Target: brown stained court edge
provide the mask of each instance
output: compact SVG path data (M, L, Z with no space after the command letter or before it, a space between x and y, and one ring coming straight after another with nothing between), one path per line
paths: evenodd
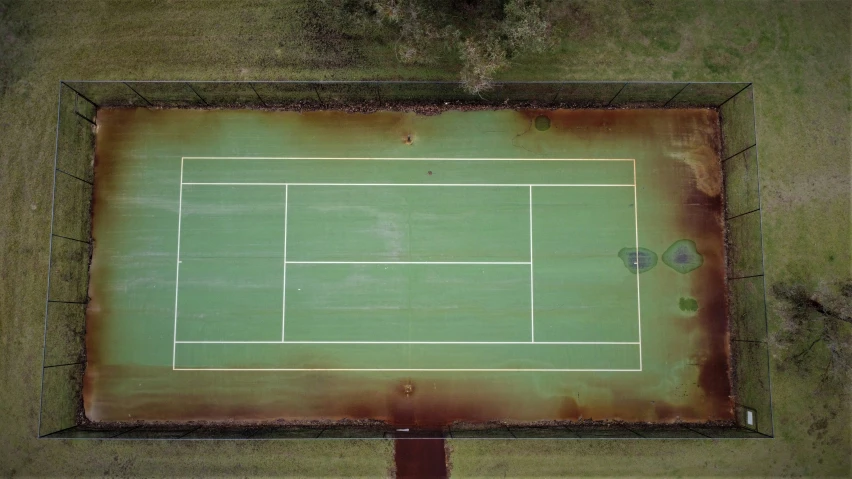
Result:
M334 82L226 83L184 82L190 91L186 97L175 97L177 83L135 82L64 82L60 84L60 116L57 128L56 175L88 170L91 178L91 146L85 138L93 110L107 105L181 107L204 105L295 109L336 108L351 111L408 109L431 114L445 110L494 108L505 105L533 106L517 113L531 122L543 112L551 119L551 132L578 130L578 110L551 112L554 107L601 107L618 103L620 108L664 107L710 107L721 115L721 138L707 140L719 149L722 142L753 138L753 89L750 84L685 83L674 97L632 104L600 98L576 96L588 84L568 82L498 84L494 93L484 98L464 97L455 83L403 82ZM712 319L726 314L727 302L751 300L699 289L689 292L701 306L699 320L705 334L707 356L695 359L701 366L700 387L708 393L708 398L724 409L731 394L736 398L734 422L645 426L641 421L630 423L577 421L597 415L569 396L564 398L559 415L545 428L555 437L758 437L772 436L765 337L737 337L743 318L735 318L730 327ZM312 425L319 429L348 427L355 436L393 435L399 426L413 426L455 437L495 437L495 431L508 431L507 437L525 437L520 424L465 425L499 417L501 407L489 403L487 387L468 398L429 398L413 403L410 398L417 396L421 385L399 384L364 401L345 401L333 407L341 418L368 419L376 414L375 403L384 403L391 413L386 422L329 422ZM39 437L121 437L129 432L127 424L90 424L80 412L82 405L81 387L68 383L81 380L77 374L55 374L69 364L45 364ZM724 235L724 185L708 188L699 171L683 172L695 176L693 192L682 200L710 211L698 225L694 215L682 218L683 228L715 235ZM268 424L245 426L247 437L287 437L293 426ZM711 282L725 282L725 251L718 251L701 273L715 278ZM581 114L600 128L609 128L614 110L586 110ZM95 341L98 330L95 319L104 312L97 303L90 303L86 342ZM68 301L57 294L66 276L57 276L48 290L47 312L52 304ZM663 402L657 405L657 417L672 419L691 415ZM69 199L54 188L53 225L74 219L57 217L57 204ZM637 91L652 83L621 83L616 96ZM110 190L97 190L92 209L95 219ZM46 323L45 351L57 347L50 333L57 326ZM62 265L54 255L53 241L59 234L52 230L50 272ZM212 431L208 437L217 437L215 422L191 425ZM206 91L216 91L226 100L219 102L204 97ZM138 424L133 437L146 437L144 431L155 427ZM401 131L402 142L417 141L416 133ZM733 385L728 379L728 357L740 362L733 365ZM758 313L744 320L761 323L765 332L765 317ZM256 100L247 100L243 93L247 85L254 91ZM177 426L161 423L156 428L187 429L187 423ZM731 145L726 151L738 151L753 145ZM235 86L229 94L221 95L222 85ZM70 114L62 105L74 104ZM693 103L679 103L678 95ZM87 361L98 361L90 352ZM763 291L753 292L762 300ZM279 434L267 433L278 428ZM755 424L756 413L761 420Z

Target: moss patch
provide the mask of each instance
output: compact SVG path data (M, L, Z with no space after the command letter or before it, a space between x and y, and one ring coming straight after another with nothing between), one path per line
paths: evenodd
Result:
M689 297L681 297L679 300L679 307L681 311L688 312L696 312L698 309L698 303L696 299Z

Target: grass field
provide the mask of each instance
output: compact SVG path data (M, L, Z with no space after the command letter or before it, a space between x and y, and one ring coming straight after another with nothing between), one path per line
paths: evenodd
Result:
M0 468L5 475L173 475L249 474L318 476L387 474L392 460L391 445L382 441L254 443L206 442L171 444L112 442L57 442L36 440L51 177L56 81L65 78L108 79L454 79L455 59L444 57L435 65L411 67L399 65L392 52L393 37L381 31L342 43L303 33L306 4L284 2L194 3L6 2L2 13L4 48L3 79L11 82L0 99L1 159L0 196L7 207L0 214L0 275L2 383L1 403ZM556 52L519 57L503 75L504 79L743 80L755 82L768 284L794 279L808 285L849 276L850 226L850 6L844 2L744 2L556 3L551 9L560 43ZM454 476L654 475L735 476L760 475L842 476L850 474L849 390L838 386L816 393L819 372L807 374L773 363L776 439L763 441L596 441L592 442L451 441ZM770 322L778 325L775 300L770 297Z

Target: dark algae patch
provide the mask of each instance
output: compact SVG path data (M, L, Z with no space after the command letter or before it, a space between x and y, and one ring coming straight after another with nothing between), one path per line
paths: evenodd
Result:
M696 299L692 298L684 297L679 298L679 307L681 311L688 312L696 312L698 309L698 303Z
M633 274L646 272L656 266L658 258L656 253L646 248L626 247L618 251L618 255L622 260L626 268Z
M664 263L676 271L682 274L688 273L696 269L702 265L704 261L703 256L698 253L696 245L694 241L686 239L682 239L675 242L665 251L662 257Z

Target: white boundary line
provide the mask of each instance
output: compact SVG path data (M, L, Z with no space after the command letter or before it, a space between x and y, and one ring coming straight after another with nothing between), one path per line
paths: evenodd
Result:
M533 274L532 213L532 187L634 187L634 210L636 251L637 259L639 250L636 163L635 159L561 159L539 158L421 158L399 157L352 157L348 158L332 157L190 157L181 157L178 226L173 353L173 370L188 371L324 371L403 372L407 371L436 372L642 372L640 278L637 270L637 307L639 342L534 342ZM177 341L177 329L180 252L182 209L182 191L184 185L201 186L285 186L285 218L283 295L286 295L286 254L288 194L289 186L391 186L528 187L530 192L530 262L330 262L290 261L296 264L472 264L493 265L498 264L529 265L531 278L531 308L532 342L360 342L338 341L284 341L284 309L287 298L282 298L282 341ZM342 368L176 368L176 354L177 344L473 344L600 345L634 344L639 346L639 369L467 369L401 368L388 369ZM411 184L389 183L248 183L226 182L183 182L184 162L188 160L289 160L400 160L423 161L631 161L633 168L633 184L439 184L417 183Z
M283 259L283 269L282 292L282 324L281 341L285 342L286 311L286 280L287 258L287 239L288 217L288 199L289 187L285 185L285 201L284 224L284 236Z
M444 183L440 184L432 183L294 183L272 182L187 182L181 184L188 186L346 186L359 187L363 186L372 187L483 187L527 187L531 186L542 187L633 187L633 184L496 184L474 183L469 184L455 183Z
M176 343L183 344L386 344L405 345L414 344L437 345L545 345L639 345L639 342L556 342L504 341L486 342L488 341L283 341L285 342L277 341L176 341Z

